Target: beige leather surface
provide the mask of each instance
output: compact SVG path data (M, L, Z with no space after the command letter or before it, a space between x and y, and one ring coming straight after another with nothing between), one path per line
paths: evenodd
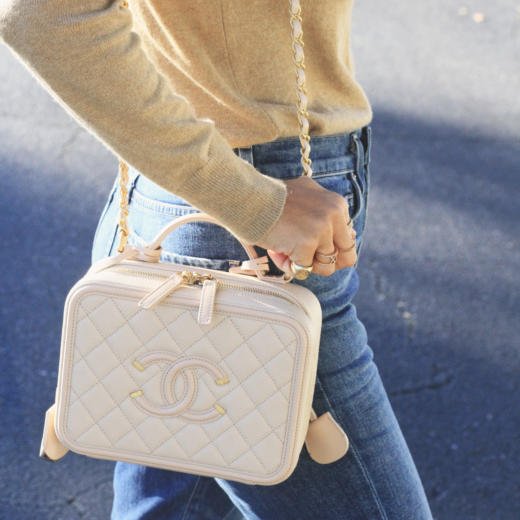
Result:
M39 453L40 457L53 461L61 459L69 451L59 440L56 435L54 422L55 420L56 406L54 403L46 412L45 417L43 434Z
M330 412L326 412L310 423L306 439L305 444L310 456L317 462L322 464L326 464L334 462L344 456L348 450L349 444L348 437L338 423L335 421Z
M284 481L294 469L306 436L315 382L321 321L320 304L312 292L298 285L273 283L243 275L172 264L153 264L122 257L102 269L93 269L72 288L66 300L58 381L56 427L58 438L71 450L93 457L127 461L197 474L267 485ZM217 289L206 302L201 323L200 312L202 286L195 285L178 287L150 309L140 308L137 303L175 272L187 269L213 275L217 280Z

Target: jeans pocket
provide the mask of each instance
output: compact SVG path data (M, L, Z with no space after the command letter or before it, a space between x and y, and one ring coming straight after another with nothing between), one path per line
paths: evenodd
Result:
M349 213L351 218L355 223L364 209L364 186L362 182L359 177L358 173L352 170L353 171L346 172L352 185L352 201L349 205Z
M368 199L370 188L370 182L368 165L364 164L359 170L356 175L358 182L359 210L353 219L353 225L357 235L356 238L356 244L357 258L356 267L359 262L360 254L364 238L364 233L366 226L367 219Z
M337 171L314 173L312 177L319 185L328 190L339 194L345 199L348 205L350 217L353 218L352 215L359 210L358 210L361 198L361 190L357 182L352 176L354 170L348 169L345 169Z

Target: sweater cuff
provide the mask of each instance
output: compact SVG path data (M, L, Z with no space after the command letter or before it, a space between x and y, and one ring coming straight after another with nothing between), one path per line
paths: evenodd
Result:
M175 191L179 195L196 207L212 216L237 237L250 244L256 244L264 239L282 214L287 194L286 184L281 180L264 175L248 162L237 156L224 138L211 141L208 153L209 159L203 167L188 177Z

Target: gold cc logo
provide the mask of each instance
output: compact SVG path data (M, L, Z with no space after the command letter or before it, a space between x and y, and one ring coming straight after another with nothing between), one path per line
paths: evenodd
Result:
M202 410L190 410L198 392L198 380L195 369L202 368L214 375L216 385L224 385L229 383L229 378L216 364L207 359L197 356L175 356L167 352L158 351L148 353L134 360L133 367L140 371L144 371L148 366L156 364L167 363L161 374L160 388L163 401L169 404L161 405L153 403L146 398L142 389L134 391L129 395L139 407L149 414L164 416L179 416L189 421L204 422L214 420L227 412L219 403L214 403L212 407ZM183 380L183 393L179 400L176 395L175 388L176 379L180 376Z

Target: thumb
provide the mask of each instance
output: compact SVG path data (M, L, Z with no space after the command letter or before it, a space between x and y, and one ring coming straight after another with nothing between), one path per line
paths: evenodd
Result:
M283 271L289 273L291 272L290 265L291 260L288 255L271 250L268 249L267 252L269 256L273 261L276 266Z

